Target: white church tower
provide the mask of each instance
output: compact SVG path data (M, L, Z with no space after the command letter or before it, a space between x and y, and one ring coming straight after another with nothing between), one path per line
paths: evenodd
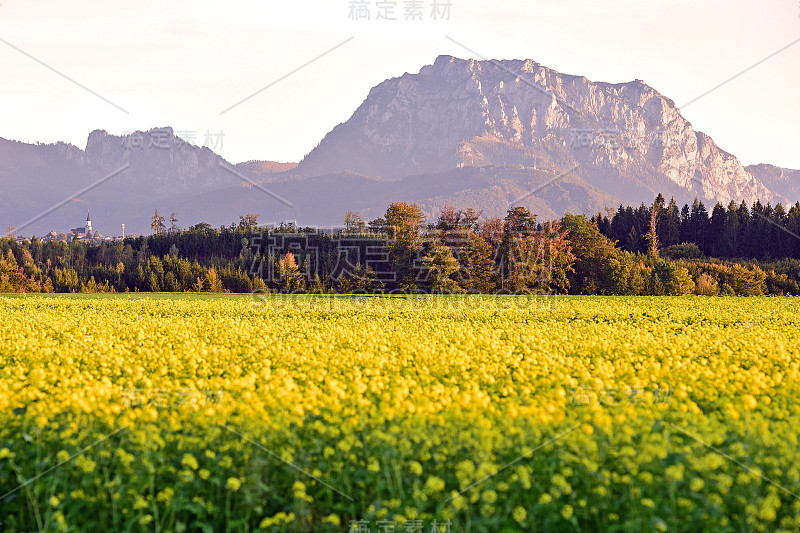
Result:
M89 212L87 209L87 218L85 228L85 233L87 236L91 236L93 234L91 221Z

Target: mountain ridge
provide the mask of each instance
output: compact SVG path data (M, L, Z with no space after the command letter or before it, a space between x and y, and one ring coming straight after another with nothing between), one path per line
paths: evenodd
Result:
M705 200L719 200L725 195L751 200L773 201L771 192L731 154L719 148L710 136L695 130L671 100L640 80L622 83L594 82L583 76L563 74L531 60L474 60L442 55L417 73L391 78L374 87L349 120L335 127L301 162L297 171L306 176L317 175L322 168L329 172L346 170L396 179L408 174L443 170L451 166L499 164L491 152L500 152L522 164L550 163L566 167L578 163L585 169L587 181L624 198L631 177L641 185L658 178L666 178L684 188L687 197L697 194ZM611 149L607 143L596 143L598 135L611 132L623 149ZM575 137L584 133L590 131L589 143L575 145Z
M442 55L415 74L408 72L375 85L348 120L334 127L300 163L250 161L232 164L207 147L200 147L178 137L170 126L118 135L99 129L89 133L84 150L68 143L32 144L0 139L0 225L23 224L68 197L63 207L23 228L28 234L73 227L89 207L98 221L105 219L110 226L145 229L155 208L164 213L177 211L184 227L201 221L225 225L245 212L258 212L265 223L294 219L319 225L339 223L344 212L358 207L377 218L390 200L418 202L431 217L445 204L478 208L487 216L501 216L516 198L544 218L560 217L564 209L591 214L606 207L650 201L659 192L687 204L696 196L708 204L718 201L794 202L800 195L800 171L763 164L744 166L734 155L720 148L709 135L694 129L671 100L641 80L620 83L594 82L584 76L560 73L531 60L474 60ZM69 197L88 187L78 198Z

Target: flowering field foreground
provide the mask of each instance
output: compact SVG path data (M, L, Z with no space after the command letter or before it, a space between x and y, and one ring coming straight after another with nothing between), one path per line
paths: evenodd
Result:
M448 297L380 298L275 297L167 298L123 296L104 298L6 296L0 299L0 531L313 531L317 532L544 531L797 531L800 527L800 374L800 301L784 298L567 297L545 305L537 298Z

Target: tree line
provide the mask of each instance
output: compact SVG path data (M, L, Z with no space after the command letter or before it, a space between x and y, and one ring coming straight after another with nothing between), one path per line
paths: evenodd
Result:
M91 244L75 239L70 242L0 239L0 292L277 292L360 293L393 292L514 294L719 295L800 294L800 238L800 203L786 211L780 206L715 205L710 217L699 200L682 208L658 195L652 206L621 207L615 212L586 217L569 213L558 220L541 222L525 207L511 207L504 218L483 218L478 210L447 207L430 223L417 204L392 203L381 218L365 222L357 213L347 212L341 228L326 230L292 224L266 228L258 226L258 215L248 213L236 223L218 228L202 223L183 230L165 227L156 214L154 234L112 243Z
M710 213L701 201L695 199L691 206L687 204L680 208L672 198L668 204L660 193L655 200L657 231L662 246L667 247L688 243L695 244L704 256L726 259L744 258L766 261L787 258L800 258L800 202L796 203L787 210L780 203L773 207L769 203L765 205L756 200L749 208L745 202L738 204L732 201L726 207L721 203L716 203ZM617 242L619 247L630 252L646 252L648 244L645 238L650 226L650 213L652 206L643 204L636 208L620 205L613 215L601 213L592 218L603 235Z

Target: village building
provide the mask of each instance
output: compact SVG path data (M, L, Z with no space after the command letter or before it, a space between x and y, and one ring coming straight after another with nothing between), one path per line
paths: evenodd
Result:
M84 227L73 228L73 229L69 231L79 239L104 239L104 236L100 235L99 232L93 232L91 219L89 211L87 211L87 218Z
M74 229L70 230L72 234L77 236L80 238L92 238L92 227L90 215L89 211L87 211L87 218L84 227L72 228Z

